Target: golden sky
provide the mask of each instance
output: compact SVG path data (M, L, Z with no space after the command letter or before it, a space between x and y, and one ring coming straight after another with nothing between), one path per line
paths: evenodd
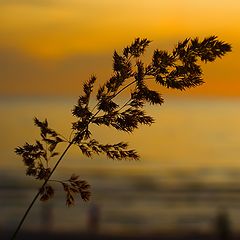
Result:
M0 0L0 96L19 96L60 95L64 104L51 106L50 101L40 107L30 98L16 106L16 102L11 102L8 97L2 103L3 112L1 128L3 150L0 164L10 164L4 159L12 159L14 147L21 143L25 133L33 134L31 129L33 116L47 117L52 114L51 126L58 122L65 124L66 116L69 112L69 107L63 108L68 96L75 97L82 91L82 83L92 74L96 74L101 83L111 77L112 63L112 54L115 49L120 50L131 42L137 37L147 38L153 41L146 55L146 61L155 48L171 50L177 43L187 37L196 37L203 38L212 35L217 35L220 39L232 44L233 52L228 54L221 59L203 66L205 84L199 88L189 90L184 93L159 89L162 93L175 95L201 97L214 97L223 98L240 96L239 68L240 48L240 0L234 0L60 0ZM239 104L233 105L231 98L223 113L221 104L212 105L208 108L209 103L203 104L204 108L199 105L196 111L190 111L187 104L183 104L183 108L176 109L167 96L163 96L166 101L166 109L163 113L157 109L155 115L157 120L151 131L145 127L143 131L136 132L136 138L125 140L130 142L132 147L137 149L144 159L160 160L174 166L182 163L195 165L208 164L213 166L218 162L222 166L239 166L239 129ZM116 138L115 134L104 132L104 138L110 141ZM145 135L149 146L145 146L146 142L141 140ZM172 145L177 146L176 151L172 151ZM19 118L16 125L16 114ZM199 100L191 98L191 102ZM160 146L163 150L159 153ZM100 130L99 136L103 135Z
M189 91L187 94L205 96L240 96L240 86L238 73L240 50L239 40L240 36L240 0L203 0L199 1L187 0L100 0L0 0L0 67L1 95L77 95L81 88L81 84L94 72L101 80L111 75L111 56L114 49L120 49L132 42L135 37L145 37L153 40L152 46L148 52L152 52L154 48L165 49L171 49L179 41L185 38L198 36L201 38L212 35L217 35L220 39L232 44L233 52L221 59L204 67L204 78L207 83L203 87Z

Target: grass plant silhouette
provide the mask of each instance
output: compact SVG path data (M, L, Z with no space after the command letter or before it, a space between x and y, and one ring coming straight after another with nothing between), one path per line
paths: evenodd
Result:
M133 43L123 49L121 55L115 51L113 55L113 73L109 80L99 87L96 96L97 102L95 106L90 107L93 89L96 80L96 76L91 76L90 79L83 84L83 94L79 96L78 103L73 107L72 114L76 117L76 121L72 123L72 130L71 139L67 139L49 127L47 119L42 121L36 118L34 120L35 125L40 129L40 139L32 144L26 143L22 146L15 149L16 154L21 156L26 167L26 175L30 176L42 182L42 185L30 204L22 218L11 239L15 239L22 225L33 205L39 197L42 202L53 198L54 194L53 183L61 184L66 195L66 205L70 206L74 204L75 195L79 195L84 201L88 201L90 197L90 185L84 180L80 179L78 175L72 174L68 180L51 179L52 175L67 152L73 145L77 145L84 156L90 157L95 154L105 154L107 158L120 160L124 159L135 160L139 159L139 156L135 150L129 150L127 143L121 142L113 144L102 144L92 137L93 135L89 128L90 124L99 126L103 125L115 128L116 130L131 133L141 125L150 125L154 122L153 118L145 113L144 108L146 104L159 105L163 104L164 100L160 94L154 90L148 88L148 81L154 81L163 87L180 90L181 91L190 88L199 86L204 83L202 77L202 70L199 62L211 62L231 51L231 47L228 43L218 40L216 36L210 36L201 41L197 38L188 38L183 41L178 43L171 52L160 50L155 50L150 64L144 64L143 59L143 55L151 40L136 38ZM121 104L117 102L116 97L124 91L128 93L125 103ZM66 147L60 156L56 150L59 144L66 144ZM54 166L51 165L58 155L59 157Z

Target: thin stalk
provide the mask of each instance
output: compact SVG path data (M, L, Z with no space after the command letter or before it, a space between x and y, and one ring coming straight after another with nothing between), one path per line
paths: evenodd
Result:
M29 213L29 212L38 198L40 194L40 190L46 185L52 175L66 153L69 149L73 143L73 141L71 141L66 148L56 163L49 175L45 180L41 187L33 199L23 216L21 220L12 237L11 236L11 240L17 239L16 238L16 237L22 226L26 218Z
M70 142L54 166L48 177L47 177L37 193L33 199L29 206L25 212L14 233L11 238L11 240L17 239L16 238L16 237L22 226L31 209L35 203L38 198L40 194L40 190L46 185L52 175L66 153L73 144L75 140L75 138L72 138L74 139ZM137 81L135 80L131 82L124 87L115 94L113 95L111 99L112 99L118 95L131 85ZM89 125L93 119L100 111L99 109L90 119L88 123L87 124Z
M117 96L127 88L136 82L136 80L135 80L131 82L124 87L115 94L110 98L111 100ZM88 123L88 125L101 110L99 109L90 119ZM94 107L95 108L97 105Z
M118 95L127 88L136 82L136 80L134 80L128 84L120 90L114 95L113 95L112 99Z

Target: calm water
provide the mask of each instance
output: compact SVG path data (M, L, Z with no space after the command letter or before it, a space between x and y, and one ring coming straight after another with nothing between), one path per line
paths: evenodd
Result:
M208 230L213 228L215 219L221 209L227 212L234 228L240 223L240 105L240 100L221 100L181 99L167 99L165 105L159 108L151 107L147 111L155 117L156 123L151 127L143 127L136 131L134 135L118 134L112 129L92 129L97 140L107 143L118 142L123 140L129 142L131 147L137 149L142 158L140 162L118 162L109 160L101 156L91 159L84 158L76 147L66 157L55 177L66 179L74 172L91 183L93 195L91 203L78 202L75 207L68 209L64 206L64 197L59 188L53 201L46 203L37 203L25 225L26 229L49 227L56 230L86 230L89 216L89 210L98 207L100 217L100 230L105 231L127 231L132 230L155 231L165 229L199 229ZM38 137L38 130L33 127L32 121L33 115L41 118L48 117L50 126L68 136L70 124L74 119L70 116L70 108L75 103L74 99L38 99L34 98L22 99L2 98L0 102L2 114L0 122L1 145L0 170L0 205L1 209L0 228L10 227L14 229L18 220L35 192L38 185L24 175L24 169L22 162L13 152L14 147L27 141L31 142Z

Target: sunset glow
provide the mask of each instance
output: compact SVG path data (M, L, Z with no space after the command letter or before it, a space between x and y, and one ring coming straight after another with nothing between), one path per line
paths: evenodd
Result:
M15 239L17 233L20 239L121 239L187 239L240 239L239 225L240 203L240 80L239 74L240 44L240 1L233 0L0 0L0 106L1 110L0 127L0 212L0 239ZM74 207L64 208L65 203L68 207L75 203ZM45 204L37 200L48 200Z
M79 81L85 81L87 77L93 73L105 78L111 74L111 56L114 49L120 49L133 41L137 37L144 37L154 40L149 50L150 54L154 48L165 49L172 49L177 42L187 37L204 37L212 35L216 35L221 39L232 44L233 52L220 61L207 67L205 73L205 79L208 85L189 92L193 95L239 96L240 86L237 73L240 48L239 40L240 32L238 25L240 21L239 9L240 3L234 0L228 1L200 1L182 0L161 1L151 0L114 1L106 0L102 1L52 0L36 0L30 1L0 0L0 60L2 69L0 75L2 87L1 94L8 95L40 95L45 94L66 95L77 94L75 89L65 85L81 85ZM44 90L39 82L49 83L49 88ZM58 87L53 87L58 81ZM85 62L86 55L89 63Z

